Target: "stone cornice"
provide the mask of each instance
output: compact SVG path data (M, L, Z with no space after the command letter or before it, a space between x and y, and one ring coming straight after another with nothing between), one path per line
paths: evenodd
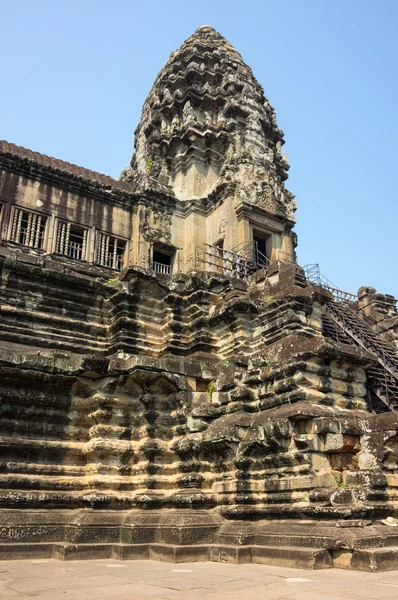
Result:
M285 225L286 220L280 216L271 213L265 209L247 203L241 202L235 209L238 220L245 219L249 220L252 224L266 227L277 232L283 233Z
M47 157L49 163L53 161L54 165L42 163L36 156L40 157L39 153L34 153L21 148L20 150L33 155L28 157L23 152L18 153L19 147L9 145L18 151L4 151L0 144L0 170L50 184L80 195L85 195L110 204L124 207L129 207L137 203L137 199L140 197L128 183L115 180L110 177L92 172L76 166L76 172L70 172L67 167L68 163Z

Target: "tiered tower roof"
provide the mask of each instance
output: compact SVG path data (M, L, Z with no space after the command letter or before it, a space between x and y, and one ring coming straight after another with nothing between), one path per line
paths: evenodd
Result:
M158 75L143 107L141 119L136 131L135 150L130 166L121 177L129 179L148 179L166 186L173 195L183 200L204 197L217 191L219 196L232 188L242 199L254 203L267 203L272 212L285 213L292 219L295 207L293 197L284 187L289 167L286 156L282 156L283 132L278 126L274 109L264 95L263 89L234 47L212 27L205 25L198 28L169 59Z

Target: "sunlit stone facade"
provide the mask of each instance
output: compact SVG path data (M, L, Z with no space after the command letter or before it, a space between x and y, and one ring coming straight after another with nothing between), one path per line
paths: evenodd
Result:
M289 165L275 113L252 72L235 49L210 26L202 26L169 58L144 104L131 161L118 180L0 141L0 515L0 558L31 556L63 558L107 557L260 562L317 568L335 566L368 570L398 568L394 531L379 520L394 516L398 503L398 400L397 315L395 298L365 287L355 296L332 287L315 269L304 270L295 262L294 197L285 187Z

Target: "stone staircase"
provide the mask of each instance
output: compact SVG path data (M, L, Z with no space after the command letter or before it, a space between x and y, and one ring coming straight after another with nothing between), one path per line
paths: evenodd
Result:
M398 410L398 357L394 346L386 340L377 335L373 330L371 325L364 316L355 311L353 303L349 300L342 301L331 301L326 304L324 323L325 333L344 343L354 343L377 356L378 364L368 371L369 382L373 393L390 410Z

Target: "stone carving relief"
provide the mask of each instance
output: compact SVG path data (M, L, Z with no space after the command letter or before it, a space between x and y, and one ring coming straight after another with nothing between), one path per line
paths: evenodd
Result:
M167 243L171 243L171 217L169 214L153 211L152 211L147 207L141 207L139 214L140 227L140 231L146 241L155 242L157 241Z
M262 194L259 199L258 204L259 206L268 210L271 212L274 210L275 206L273 191L273 189L270 184L265 183L267 184L263 184L263 190Z
M190 101L188 100L185 104L183 110L183 117L184 123L194 122L198 121L194 110L192 106Z
M226 231L228 225L228 221L222 218L219 227L219 234L224 234Z

